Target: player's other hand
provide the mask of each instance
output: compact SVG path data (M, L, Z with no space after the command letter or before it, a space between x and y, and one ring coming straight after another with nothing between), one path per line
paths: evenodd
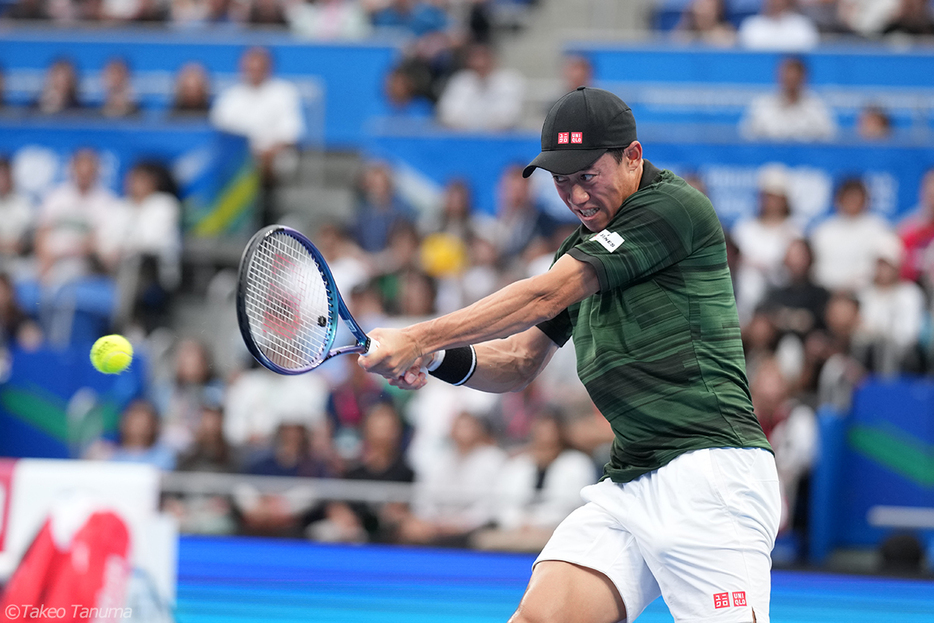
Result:
M417 390L422 388L427 382L428 376L426 370L416 365L411 368L398 378L388 379L389 384L398 388L408 390Z

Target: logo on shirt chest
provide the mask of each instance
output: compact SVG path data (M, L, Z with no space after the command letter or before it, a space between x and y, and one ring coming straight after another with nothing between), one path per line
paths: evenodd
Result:
M593 236L591 239L601 244L609 252L613 252L623 244L624 240L618 233L607 230L602 230L602 231Z

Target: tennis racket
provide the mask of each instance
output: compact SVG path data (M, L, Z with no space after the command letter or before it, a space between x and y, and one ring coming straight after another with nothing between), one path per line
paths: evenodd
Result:
M240 262L237 305L239 327L247 348L260 364L277 373L289 375L299 374L312 370L334 356L353 353L365 354L375 345L360 328L343 302L331 272L321 253L308 238L296 230L280 225L272 225L259 230L247 244ZM338 318L342 318L357 341L352 345L332 349L337 330Z

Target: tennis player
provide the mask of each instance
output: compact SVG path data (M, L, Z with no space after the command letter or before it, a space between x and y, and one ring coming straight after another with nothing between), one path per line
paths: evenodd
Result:
M586 502L559 526L535 562L530 582L512 622L631 622L661 594L676 621L769 622L771 557L780 511L778 478L770 447L753 413L722 229L710 201L679 177L644 160L632 111L615 94L583 86L561 98L547 114L542 133L542 151L523 172L528 177L537 166L551 172L558 194L583 225L563 242L548 273L519 281L462 310L399 330L378 329L369 333L381 346L359 364L404 388L420 388L427 380L417 367L425 364L432 375L451 383L497 393L521 389L540 372L555 350L573 337L580 376L593 401L614 429L615 439L604 480L581 491Z

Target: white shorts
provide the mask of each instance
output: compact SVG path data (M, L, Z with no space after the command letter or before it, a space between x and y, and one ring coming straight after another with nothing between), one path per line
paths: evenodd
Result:
M661 594L676 622L713 621L728 623L751 623L753 609L758 623L769 623L771 553L779 525L780 499L778 480L773 454L761 449L720 448L688 452L657 470L628 483L618 484L606 480L581 490L586 504L569 515L558 527L534 564L547 560L563 561L593 569L610 578L622 597L630 623Z

